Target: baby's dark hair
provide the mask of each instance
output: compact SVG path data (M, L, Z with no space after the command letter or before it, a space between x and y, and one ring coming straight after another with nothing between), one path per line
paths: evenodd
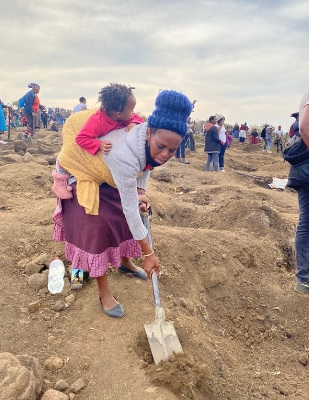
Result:
M104 112L109 113L110 111L121 112L123 111L127 103L128 98L133 94L132 90L136 88L128 86L122 84L112 83L110 85L103 88L101 90L99 93L98 101L102 103L100 109L106 111Z

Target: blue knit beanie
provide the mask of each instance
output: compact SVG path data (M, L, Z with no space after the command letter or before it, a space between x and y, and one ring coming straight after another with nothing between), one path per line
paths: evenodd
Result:
M192 111L192 104L188 98L181 93L174 91L165 90L160 92L156 99L155 104L156 107L152 114L148 118L148 126L152 128L164 129L172 131L177 133L181 135L181 136L185 136L187 132L187 120L190 115Z

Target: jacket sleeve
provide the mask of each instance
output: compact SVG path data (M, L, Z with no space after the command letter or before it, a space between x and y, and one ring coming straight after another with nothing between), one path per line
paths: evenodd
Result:
M34 100L34 95L32 91L31 90L26 93L25 98L24 112L30 114L33 112L33 108L32 108Z
M90 117L86 123L77 135L75 139L76 143L86 151L91 154L94 155L100 150L101 141L97 138L102 135L102 128L100 122L99 114L96 113Z
M116 185L118 189L124 214L132 235L135 240L141 240L145 238L148 232L141 219L138 203L137 182L136 177L140 171L139 168L139 163L132 153L129 157L124 155L120 156L119 154L114 156L111 151L111 153L107 155L103 155L106 164L110 170ZM146 179L143 184L139 183L142 188L146 189ZM145 178L149 176L149 173L144 175L142 176Z
M213 129L213 135L214 141L219 142L217 143L221 143L221 140L219 139L219 135L217 127L214 126Z

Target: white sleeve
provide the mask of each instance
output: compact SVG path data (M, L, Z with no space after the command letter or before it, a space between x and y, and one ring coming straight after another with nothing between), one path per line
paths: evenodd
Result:
M136 240L141 240L145 238L148 232L141 219L138 203L137 184L137 176L140 171L139 168L139 163L137 159L133 160L133 157L124 157L118 154L117 157L104 156L105 161L113 177L115 183L118 189L124 214L133 237ZM144 184L140 187L144 188Z

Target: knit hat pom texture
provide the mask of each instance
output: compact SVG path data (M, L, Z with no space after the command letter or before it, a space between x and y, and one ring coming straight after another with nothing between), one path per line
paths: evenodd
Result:
M178 92L170 90L165 90L160 92L156 99L155 105L156 107L152 114L148 118L148 126L153 128L164 129L172 131L177 133L183 136L187 133L187 120L190 115L192 111L192 104L188 98L188 97Z

